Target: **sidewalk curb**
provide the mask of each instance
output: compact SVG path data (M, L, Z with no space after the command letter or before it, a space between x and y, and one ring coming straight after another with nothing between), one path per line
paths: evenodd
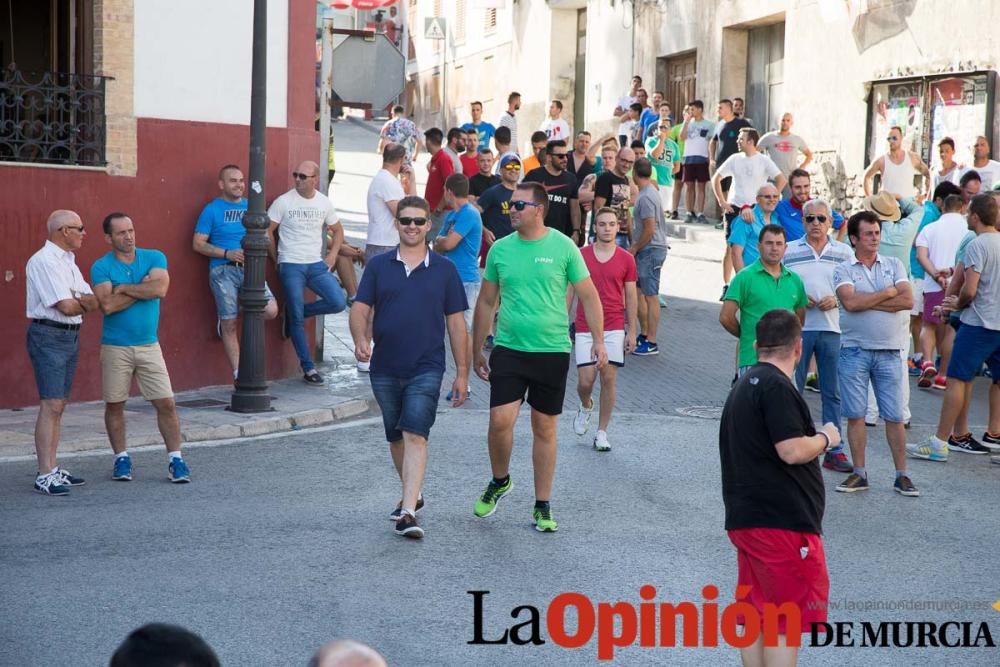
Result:
M668 236L696 243L700 241L714 240L724 237L724 231L714 229L714 225L698 225L673 221L666 221L666 227Z

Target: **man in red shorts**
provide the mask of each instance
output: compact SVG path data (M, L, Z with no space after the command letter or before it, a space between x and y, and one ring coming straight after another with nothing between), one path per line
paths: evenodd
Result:
M738 555L738 587L749 587L749 593L742 598L763 614L766 605L796 604L801 612L801 632L809 632L812 624L826 621L829 583L821 534L825 495L818 457L841 441L837 427L829 422L816 432L810 411L792 381L802 350L800 322L792 312L776 309L765 313L756 326L757 363L737 381L727 399L720 428L720 449L725 527ZM799 641L789 647L788 634L797 630L785 626L786 616L779 614L778 641L776 646L764 646L764 632L753 645L740 650L744 665L795 665Z

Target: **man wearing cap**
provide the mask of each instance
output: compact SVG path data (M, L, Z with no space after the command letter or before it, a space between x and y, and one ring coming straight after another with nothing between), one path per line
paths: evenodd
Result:
M864 199L863 208L875 214L880 220L882 224L879 253L884 256L896 257L902 263L908 280L910 280L910 252L924 213L924 207L911 198L898 199L886 190ZM904 423L910 424L911 418L909 403L910 389L908 369L909 327L909 312L900 311L895 314L898 320L899 347L903 372L901 379ZM866 420L867 424L875 424L879 415L873 389L869 384L868 405Z

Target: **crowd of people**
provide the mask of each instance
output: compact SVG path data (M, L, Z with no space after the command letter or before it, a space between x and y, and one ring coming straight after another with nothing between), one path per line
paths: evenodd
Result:
M578 404L572 426L579 437L590 432L597 380L601 389L593 449L608 452L617 374L627 357L659 354L660 274L668 253L667 220L683 220L706 225L706 191L710 183L726 238L720 325L737 339L733 382L719 434L728 529L740 556L740 574L772 601L797 587L786 578L766 582L766 552L793 557L800 547L818 558L812 595L824 598L825 565L819 536L823 510L821 466L847 475L835 491L853 493L870 489L865 463L867 430L883 419L896 473L891 487L906 498L921 495L908 472L907 457L945 463L950 453L985 454L1000 448L1000 389L990 384L990 428L977 440L967 426L972 380L981 373L1000 378L1000 236L996 236L999 164L989 159L989 141L978 138L971 166L955 165L953 140L939 142L943 168L935 173L902 144L902 130L891 128L888 150L866 171L862 209L846 219L827 201L811 196L810 151L786 112L778 130L760 135L738 98L717 103L718 120L707 120L702 100L690 100L677 119L659 91L649 98L638 75L614 108L618 132L598 137L566 123L561 100L551 100L546 120L531 134L518 132L521 96L513 91L497 124L484 121L481 102L469 104L471 121L459 127L420 130L398 105L379 134L382 165L367 189L368 234L363 249L348 244L330 198L317 190L320 166L306 160L292 173L296 187L276 198L268 208L270 247L284 294L281 309L268 289L265 318L278 316L300 359L304 383L325 383L310 355L303 320L347 309L359 370L369 373L402 496L388 515L398 535L419 539L428 443L446 370L446 339L457 369L446 399L460 407L470 394L473 373L489 383L489 480L472 505L475 517L489 518L512 489L513 428L523 402L530 405L534 472L532 520L541 533L558 530L551 503L558 437L570 362L576 362ZM133 220L123 212L107 215L102 228L113 250L92 266L90 287L73 261L85 233L78 214L60 209L48 219L49 242L28 263L28 346L41 398L36 439L39 467L35 490L57 496L84 482L55 464L60 419L74 374L81 316L100 310L104 316L101 356L109 438L114 453L113 480L130 480L134 471L125 444L124 404L132 377L156 408L173 482L189 482L169 380L156 339L159 304L170 286L165 255L136 247ZM206 206L196 224L192 249L210 259L209 281L218 309L220 337L238 380L237 294L243 281L244 176L236 164L219 170L220 196ZM923 444L906 444L911 375L921 388L944 390L938 431ZM806 389L820 393L823 426L817 431L801 396ZM420 150L429 153L424 196L417 196L415 164ZM752 475L771 483L758 495L743 488ZM736 447L748 433L753 447ZM305 304L306 287L319 298ZM847 450L840 436L845 417Z

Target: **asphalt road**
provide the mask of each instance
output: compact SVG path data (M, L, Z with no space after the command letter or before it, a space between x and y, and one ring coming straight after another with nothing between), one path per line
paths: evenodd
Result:
M334 637L351 637L377 646L393 665L468 665L475 664L576 665L596 663L595 640L574 651L556 646L473 645L473 590L485 590L483 638L500 637L518 604L542 609L542 637L548 639L543 611L559 592L579 591L594 601L640 601L638 591L645 583L657 587L657 602L702 601L702 586L718 585L722 605L732 599L736 557L723 531L715 420L629 414L612 422L613 452L600 455L572 434L569 414L561 420L561 449L553 505L561 530L542 535L531 528L531 471L526 420L518 426L512 474L516 488L491 519L474 519L471 505L490 475L485 445L486 412L444 407L433 433L421 543L395 537L385 516L399 498L379 422L187 450L196 482L180 487L165 482L165 454L160 448L136 453L137 479L130 483L110 482L110 455L64 458L63 464L90 481L67 498L50 498L27 492L34 469L32 462L0 463L0 619L0 665L102 665L130 630L149 621L177 622L205 636L227 665L304 665L312 649ZM957 458L946 465L915 465L913 475L924 497L908 500L891 492L891 468L885 447L874 443L869 469L875 487L866 494L848 496L831 492L840 475L827 475L828 504L825 528L833 601L990 601L1000 598L995 571L999 469L978 457ZM996 649L935 649L809 648L803 652L802 665L996 665ZM616 653L620 665L720 665L738 663L735 649L648 649L635 646ZM930 611L832 612L834 620L988 621L994 638L1000 641L1000 614L992 611Z

